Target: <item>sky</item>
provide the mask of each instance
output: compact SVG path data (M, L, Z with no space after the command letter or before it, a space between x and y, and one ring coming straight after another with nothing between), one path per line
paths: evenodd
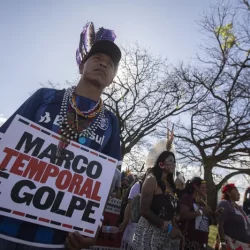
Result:
M15 0L2 0L0 11L0 29L1 33L0 46L0 53L1 57L0 64L0 121L8 117L28 98L31 93L41 86L40 84L50 81L62 84L68 81L76 80L78 76L75 58L75 51L79 41L80 32L87 21L93 21L96 28L102 26L116 31L118 45L137 42L142 46L150 49L151 53L164 55L172 62L183 60L190 60L195 54L201 41L201 35L196 21L200 19L203 10L208 8L210 3L215 3L215 0L147 0L127 1L77 0L72 1L66 0L25 0L21 1Z
M0 17L0 93L0 124L14 112L29 96L34 91L49 81L62 84L67 81L74 81L79 77L75 60L75 53L79 40L80 32L87 21L93 21L97 29L101 26L114 30L117 36L116 44L121 45L137 42L143 47L147 48L156 55L166 56L171 64L179 61L190 62L199 51L199 46L204 38L197 23L201 18L203 11L208 10L210 4L216 4L217 0L129 0L123 1L105 0L73 0L25 0L21 1L15 0L1 0Z

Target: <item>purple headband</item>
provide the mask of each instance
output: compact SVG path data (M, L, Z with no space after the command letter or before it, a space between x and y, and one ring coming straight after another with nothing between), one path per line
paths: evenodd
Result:
M92 45L96 42L100 40L108 40L114 42L116 38L116 36L113 30L106 29L102 27L96 32L95 31L93 22L89 22L84 26L83 30L80 35L80 39L79 46L76 51L76 60L79 67L91 49Z

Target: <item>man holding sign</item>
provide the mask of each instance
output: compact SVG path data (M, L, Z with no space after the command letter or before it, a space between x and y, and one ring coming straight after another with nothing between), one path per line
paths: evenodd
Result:
M93 23L89 22L84 28L80 36L80 41L76 56L81 78L77 86L64 90L59 90L44 88L38 90L1 126L0 132L8 134L11 130L14 138L18 137L14 124L21 122L29 126L29 121L38 124L37 128L41 132L40 125L44 128L44 133L52 138L50 143L39 137L40 133L35 139L29 132L24 130L21 136L13 147L2 139L1 146L9 145L3 150L5 157L0 157L0 182L6 165L14 160L9 171L16 176L26 177L26 179L16 183L11 192L12 199L17 203L32 204L36 207L48 205L55 214L64 214L69 217L73 214L74 208L80 210L80 207L86 207L102 198L98 194L100 184L98 177L105 166L94 160L84 158L81 154L77 155L71 152L72 146L83 150L92 149L95 156L99 151L102 158L106 155L118 161L120 166L121 157L119 127L116 116L105 108L101 98L102 91L111 84L116 74L121 55L121 51L114 42L116 35L112 30L101 28L95 32ZM0 250L18 249L27 250L54 249L63 249L78 250L94 245L94 239L85 237L78 232L69 233L52 227L48 227L17 219L17 215L11 217L0 215ZM63 188L75 195L69 199L65 198L68 203L64 201L68 208L64 211L55 205L57 200L62 200L65 193L55 193L51 185L53 177L58 189ZM29 195L23 191L22 196L18 195L21 188L35 189L34 184L38 179L40 187L34 195ZM116 169L110 191L120 187L120 172ZM93 192L86 191L90 187L83 184L81 168L87 173L85 183L91 183ZM83 214L82 219L89 222L93 219L88 212ZM47 200L42 202L39 198L39 192L48 194ZM91 202L82 201L79 196L87 195ZM54 141L55 136L54 132L60 135L56 148ZM32 147L34 150L31 156L25 155ZM50 163L41 161L45 158L51 157ZM34 166L36 166L36 172L32 174ZM34 129L35 125L30 123L30 126ZM64 168L58 168L62 166L64 161ZM86 164L85 169L81 165ZM66 183L67 178L71 180ZM53 131L50 135L49 130ZM55 152L54 156L51 152Z

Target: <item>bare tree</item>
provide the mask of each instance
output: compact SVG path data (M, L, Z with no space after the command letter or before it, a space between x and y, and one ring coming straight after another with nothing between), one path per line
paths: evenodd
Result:
M125 155L125 156L123 159L123 163L126 167L132 171L137 172L145 172L144 166L146 155L146 149L145 145L140 145L142 146L136 145L131 149L131 152Z
M122 58L119 69L119 72L112 86L110 86L104 94L105 98L104 100L106 105L111 111L115 113L119 120L121 136L122 155L124 156L129 153L135 145L139 146L147 146L146 136L153 135L156 128L161 122L166 121L168 117L178 115L189 110L197 104L194 100L195 94L195 84L187 82L177 82L173 80L172 69L168 67L167 60L160 57L154 56L146 49L142 49L137 44L133 46L127 46L122 48Z
M189 114L187 122L178 125L177 133L176 137L178 138L177 145L181 161L187 164L196 165L202 167L208 190L208 202L211 207L215 208L217 201L217 193L224 183L232 177L239 174L250 174L250 91L249 87L250 79L250 15L249 2L245 0L241 0L238 2L234 1L224 2L219 5L212 7L210 12L206 14L200 24L207 37L202 47L205 53L203 57L197 56L198 65L185 67L182 64L175 68L175 75L176 82L186 82L195 84L201 88L197 94L204 97ZM227 172L217 184L212 173L216 174L216 168L224 169Z
M167 120L167 117L176 116L191 109L196 105L197 101L195 101L196 85L188 82L177 82L173 80L172 69L168 67L166 58L152 55L147 49L142 48L137 44L130 46L128 45L121 48L122 52L122 58L119 66L118 73L113 83L107 88L103 94L103 99L106 107L116 115L119 121L121 140L122 158L126 155L125 162L127 166L136 171L142 171L145 154L142 151L149 147L148 137L154 135L157 126L161 123ZM54 84L50 82L46 86L58 87L58 84ZM68 82L64 85L74 85L75 83Z

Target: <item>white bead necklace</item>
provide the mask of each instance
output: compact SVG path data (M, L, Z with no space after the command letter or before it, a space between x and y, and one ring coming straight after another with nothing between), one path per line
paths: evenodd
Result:
M89 125L80 132L78 130L78 115L76 111L77 107L72 103L72 96L75 91L75 87L71 87L66 90L63 98L61 107L59 115L59 124L61 135L61 141L58 146L58 151L57 155L60 155L62 151L70 142L70 140L73 140L81 144L85 144L85 143L90 135L95 133L95 132L100 125L103 118L105 118L105 109L104 105L101 106L100 111L101 112L95 112L96 116L93 120ZM68 105L71 105L72 109L75 111L76 123L76 129L70 125L67 114L68 110ZM81 112L86 115L96 109L100 103L100 99L99 102L91 109L87 111Z

